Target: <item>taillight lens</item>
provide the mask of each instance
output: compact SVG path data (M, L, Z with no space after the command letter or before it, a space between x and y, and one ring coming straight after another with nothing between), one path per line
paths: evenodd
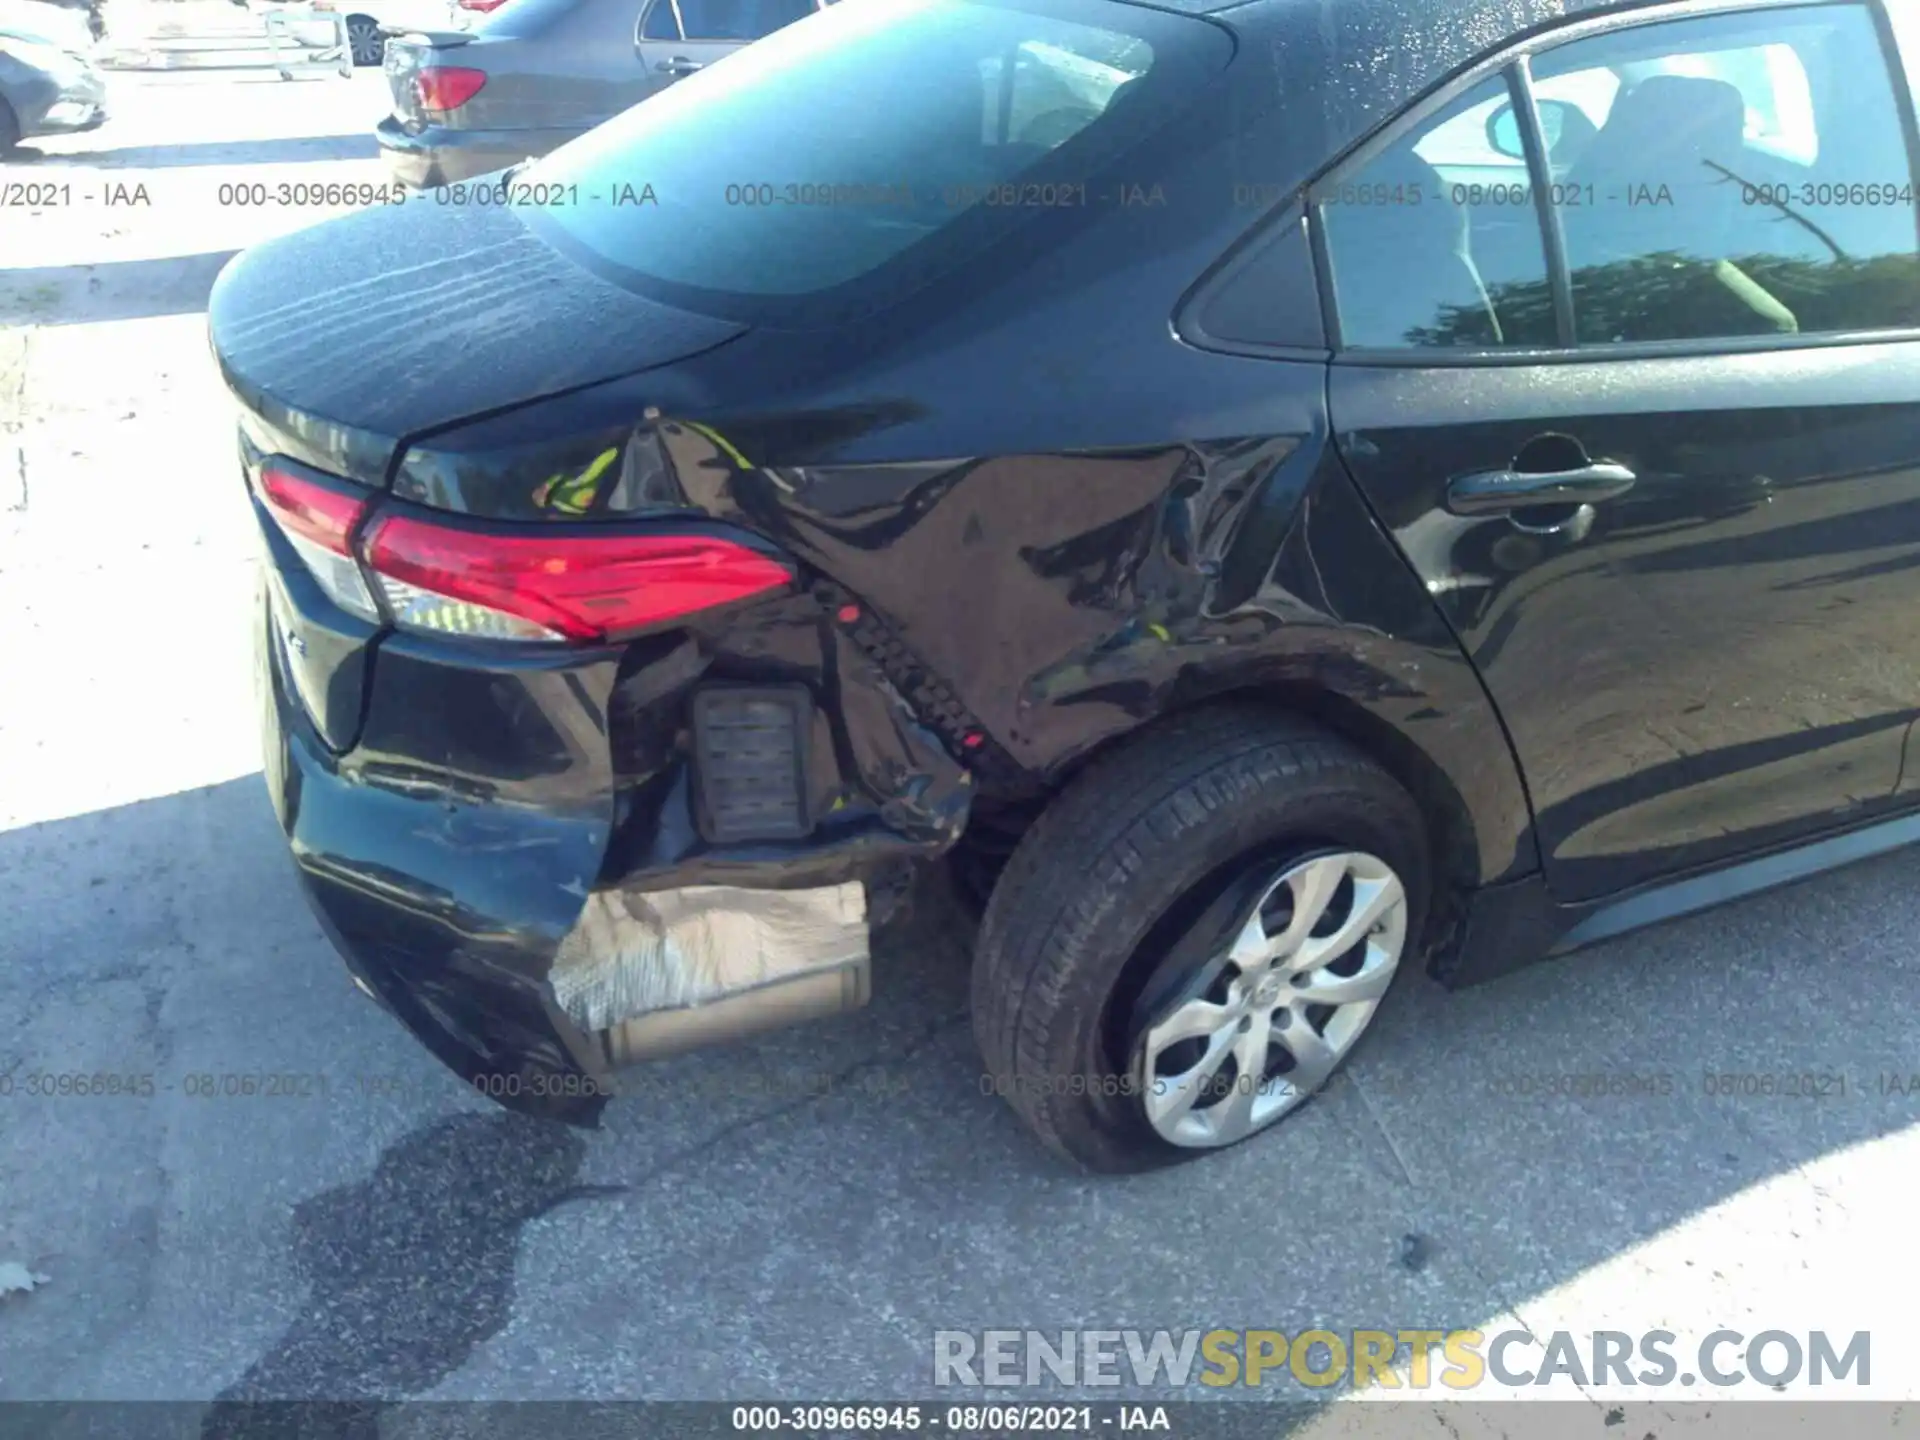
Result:
M457 8L474 12L487 13L498 9L506 0L457 0Z
M464 67L435 66L422 69L415 76L416 95L423 109L439 112L457 110L482 89L487 79L485 71Z
M269 458L258 471L257 488L270 514L323 590L340 607L374 622L387 615L397 627L416 631L506 640L589 642L623 638L642 629L783 588L794 579L789 567L745 546L716 536L528 531L506 534L444 525L410 514L377 514L354 541L373 496Z
M596 536L499 535L447 528L407 516L392 516L375 522L367 543L368 561L398 624L408 628L500 638L587 641L615 638L656 624L779 589L793 579L787 567L741 545L713 537L652 535Z
M352 531L367 507L364 496L288 470L268 461L259 472L259 490L267 508L315 580L335 603L366 620L378 620L380 614L351 550Z

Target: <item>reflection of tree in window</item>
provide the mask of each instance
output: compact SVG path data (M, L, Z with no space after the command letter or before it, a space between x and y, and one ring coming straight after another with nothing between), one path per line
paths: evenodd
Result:
M1744 287L1730 283L1721 265L1662 253L1584 268L1573 277L1576 314L1582 342L1645 341L1779 334L1784 330L1773 307L1743 298ZM1899 254L1823 261L1768 255L1743 256L1733 263L1739 273L1790 313L1799 334L1920 325L1920 256ZM1447 305L1432 324L1408 332L1408 343L1423 347L1486 345L1486 319L1483 307ZM1551 319L1551 291L1544 282L1532 281L1491 286L1494 307L1502 317Z

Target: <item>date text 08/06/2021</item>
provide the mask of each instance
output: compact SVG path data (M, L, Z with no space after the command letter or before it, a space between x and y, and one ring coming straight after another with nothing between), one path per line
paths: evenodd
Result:
M1078 1434L1109 1432L1172 1432L1175 1428L1165 1405L1123 1403L1088 1405L1006 1403L938 1405L902 1404L768 1404L731 1406L730 1428L741 1434L910 1434L928 1431L953 1435Z

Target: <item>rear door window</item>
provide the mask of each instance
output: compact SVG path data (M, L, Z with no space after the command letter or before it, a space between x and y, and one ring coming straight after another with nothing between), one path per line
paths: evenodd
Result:
M1424 120L1378 155L1316 187L1343 345L1369 348L1546 347L1560 340L1540 210L1550 211L1569 280L1573 339L1578 345L1778 337L1920 326L1920 210L1894 79L1869 10L1853 3L1723 13L1619 27L1547 48L1527 63L1547 158L1545 207L1536 196L1507 79L1495 76ZM1437 190L1445 210L1424 209Z
M744 43L766 36L812 12L812 0L678 0L686 40Z
M1556 163L1556 183L1573 203L1561 211L1582 344L1875 329L1920 323L1914 186L1891 76L1870 14L1863 6L1836 5L1698 17L1604 33L1557 48L1534 62L1543 82L1611 74L1619 87L1596 132Z
M752 24L754 37L761 38L809 16L817 8L811 0L758 0L754 10Z
M641 22L638 33L639 38L643 40L672 41L682 39L675 11L673 0L653 0Z

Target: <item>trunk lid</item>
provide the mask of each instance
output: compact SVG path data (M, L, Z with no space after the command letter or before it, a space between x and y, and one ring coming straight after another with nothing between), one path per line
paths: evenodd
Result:
M401 443L472 418L691 357L743 333L741 324L663 305L606 282L565 258L526 228L511 208L493 205L440 205L416 198L330 220L250 248L223 269L209 299L209 335L223 377L238 399L299 459L337 476L382 488Z

